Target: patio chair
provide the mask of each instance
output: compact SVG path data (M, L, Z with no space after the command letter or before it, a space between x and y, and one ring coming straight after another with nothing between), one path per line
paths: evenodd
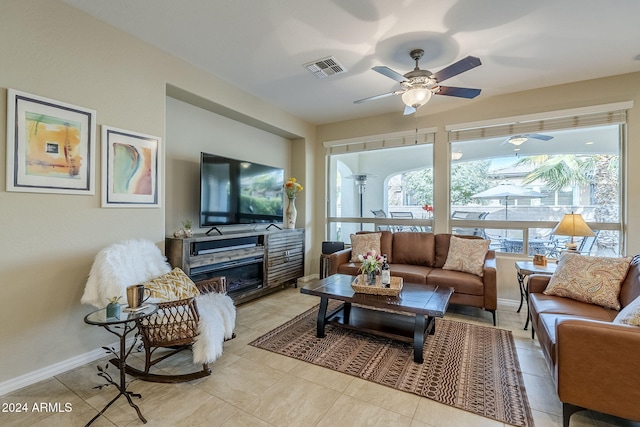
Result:
M461 211L454 211L451 216L452 219L480 220L484 220L489 213L489 212ZM476 227L467 228L461 227L452 228L453 234L464 235L469 235L478 236L486 239L487 237L485 233L484 228Z
M591 255L592 248L596 241L598 237L600 230L594 230L594 236L583 237L580 241L577 248L577 252L583 255ZM553 244L549 248L547 256L553 258L559 258L561 254L565 249L568 238L557 239L557 237L553 239Z
M375 218L387 218L387 216L384 210L380 209L381 210L371 210L371 211ZM390 230L390 226L386 225L377 225L377 230L380 231L385 231Z
M594 236L583 237L577 249L578 252L583 255L590 255L594 244L598 237L600 230L594 230Z
M402 219L413 219L414 217L412 212L408 211L406 212L390 212L391 218ZM403 231L405 226L399 225L398 226L394 226L394 231ZM409 226L409 231L419 231L419 229L415 226Z

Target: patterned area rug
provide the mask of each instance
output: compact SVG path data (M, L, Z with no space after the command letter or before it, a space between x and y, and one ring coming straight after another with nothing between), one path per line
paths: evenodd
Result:
M510 331L449 320L437 319L435 335L427 337L424 347L424 364L413 363L413 350L410 344L327 325L325 338L316 338L316 322L317 308L313 308L250 343L254 346L361 378L404 391L409 392L492 419L518 426L534 426L513 339Z

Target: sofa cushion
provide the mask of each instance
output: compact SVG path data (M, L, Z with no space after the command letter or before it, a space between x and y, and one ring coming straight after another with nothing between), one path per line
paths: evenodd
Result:
M572 299L546 295L539 293L534 294L529 294L529 309L534 317L541 314L553 314L572 315L583 318L609 322L613 320L619 312L601 306L580 302Z
M549 365L554 367L556 364L556 353L555 348L557 340L556 337L556 324L557 320L567 318L572 318L575 316L555 314L544 314L540 316L540 319L539 325L536 331L540 345L543 349L543 353ZM555 373L551 372L554 376Z
M435 234L435 259L434 268L442 268L446 261L448 254L450 242L451 234Z
M482 279L477 275L451 270L434 269L428 274L426 283L429 285L448 287L453 287L455 290L455 294L484 295L484 284Z
M356 263L348 262L350 263L345 263L338 266L337 273L340 274L344 274L354 276L360 274L360 263Z
M381 235L380 240L380 254L387 254L387 259L389 263L393 262L392 257L392 252L393 232L386 230L379 231L359 231L355 233L358 235L363 234L367 234L378 233Z
M489 247L490 241L482 239L478 240L467 239L451 236L447 259L442 269L445 270L452 270L464 272L476 275L482 277L484 273L484 263Z
M144 283L145 288L150 290L150 301L155 302L163 302L174 301L194 297L199 295L199 291L194 283L181 269L176 267L168 273L164 274Z
M444 233L440 234L435 234L434 238L435 242L435 255L434 268L442 268L446 261L448 256L450 244L450 240L453 235L451 234ZM459 238L471 239L472 240L483 239L478 236L456 236Z
M380 232L381 233L380 248L382 255L387 254L387 259L388 263L394 262L392 257L393 247L393 232L385 230Z
M432 271L431 267L403 264L390 264L391 276L402 277L404 281L413 283L426 284L427 279L427 275Z
M352 248L351 255L351 262L359 262L358 255L366 255L366 253L375 251L376 254L380 254L380 243L381 233L364 233L360 234L350 234Z
M418 265L432 267L434 263L435 254L434 251L434 236L432 233L414 232L398 232L393 234L393 263L398 264Z
M620 309L619 295L622 282L626 276L629 269L631 258L616 258L584 256L579 254L565 253L558 262L558 266L551 278L544 294L564 297L587 303L598 305L616 310Z
M640 297L638 297L621 310L614 320L613 323L633 325L636 326L640 326Z

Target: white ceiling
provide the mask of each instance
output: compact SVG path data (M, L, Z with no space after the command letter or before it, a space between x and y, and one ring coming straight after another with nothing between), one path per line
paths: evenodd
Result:
M392 112L402 115L403 105L399 95L355 105L354 100L397 90L398 83L370 69L375 65L385 65L403 74L414 68L408 51L422 47L426 53L419 67L435 72L468 55L479 56L483 65L447 80L444 85L480 88L482 92L477 99L524 90L639 71L640 61L634 58L640 54L640 0L630 0L319 0L63 0L98 18L204 70L227 82L309 122L319 124ZM324 79L317 79L301 65L330 55L334 56L349 72ZM455 108L475 101L436 95L418 114Z

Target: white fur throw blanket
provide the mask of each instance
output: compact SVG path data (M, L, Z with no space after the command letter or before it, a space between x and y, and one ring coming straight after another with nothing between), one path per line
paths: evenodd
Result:
M99 252L94 259L81 301L83 303L93 305L98 308L104 308L111 297L122 296L121 301L126 301L126 287L141 283L170 272L171 268L159 249L152 241L141 239L131 239L110 245ZM224 294L211 293L199 295L196 299L200 318L198 326L198 335L192 347L194 364L213 363L222 353L223 341L232 337L235 324L236 310L231 298Z
M106 306L110 297L121 296L121 302L126 302L126 287L145 282L153 278L169 272L171 268L157 246L152 241L141 239L132 239L113 244L101 250L94 259L81 301L83 303L93 305L98 308L102 308Z
M198 327L198 334L192 347L193 359L194 364L212 363L223 354L223 340L232 338L235 325L236 311L234 304L231 298L225 294L213 293L202 294L196 298L196 302L200 316Z

